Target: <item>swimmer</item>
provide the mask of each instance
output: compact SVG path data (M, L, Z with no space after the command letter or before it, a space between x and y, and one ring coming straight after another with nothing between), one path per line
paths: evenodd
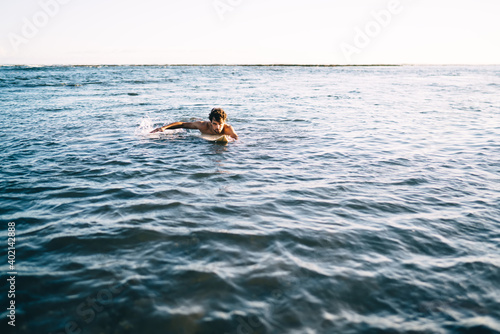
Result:
M154 129L151 133L161 132L168 129L177 129L181 128L190 129L198 129L202 134L215 135L226 135L232 137L230 138L238 139L238 136L235 132L232 126L226 123L227 115L223 109L219 108L213 108L209 116L209 121L183 122L177 122L166 125L159 128Z

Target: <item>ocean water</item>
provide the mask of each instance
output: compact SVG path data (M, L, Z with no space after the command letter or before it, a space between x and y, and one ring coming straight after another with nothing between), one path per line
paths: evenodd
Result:
M311 67L277 66L152 66L42 67L0 66L0 170L1 272L0 295L1 333L187 333L247 334L256 333L500 333L500 66ZM192 129L157 135L147 135L149 129L171 122L206 119L212 107L224 107L240 139L225 145L204 141ZM8 222L15 222L15 283L16 327L9 326L7 242Z

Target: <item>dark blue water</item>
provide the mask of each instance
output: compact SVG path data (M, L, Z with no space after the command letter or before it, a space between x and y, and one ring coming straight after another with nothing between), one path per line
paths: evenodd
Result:
M0 180L1 262L0 307L1 333L500 333L500 66L312 67L109 67L0 67ZM176 121L206 119L212 107L223 107L241 139L225 145L203 141L193 129L155 136L145 135L148 128ZM16 223L16 327L8 326L7 222Z

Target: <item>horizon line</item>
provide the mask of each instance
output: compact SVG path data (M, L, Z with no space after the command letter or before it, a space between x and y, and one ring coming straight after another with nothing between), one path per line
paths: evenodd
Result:
M104 66L131 66L129 67L138 66L136 67L147 66L186 66L225 67L225 66L229 67L233 66L240 67L274 67L272 66L281 67L379 67L386 66L390 67L413 66L499 66L500 64L470 64L466 63L462 64L416 63L386 64L376 64L378 63L370 64L293 64L279 63L273 64L269 63L241 64L226 64L222 63L204 64L189 63L183 64L182 63L176 64L160 64L162 63L154 64L142 64L138 63L124 64L114 64L110 63L96 64L40 64L28 63L26 64L0 64L0 67L33 66L42 67L81 67Z

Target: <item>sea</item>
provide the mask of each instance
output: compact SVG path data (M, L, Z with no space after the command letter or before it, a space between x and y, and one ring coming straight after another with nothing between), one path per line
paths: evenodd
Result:
M0 333L58 334L159 333L189 334L334 333L500 333L500 66L0 66ZM151 135L151 129L174 122L206 121L213 107L223 108L239 139L225 144L205 141L197 130L179 129Z

